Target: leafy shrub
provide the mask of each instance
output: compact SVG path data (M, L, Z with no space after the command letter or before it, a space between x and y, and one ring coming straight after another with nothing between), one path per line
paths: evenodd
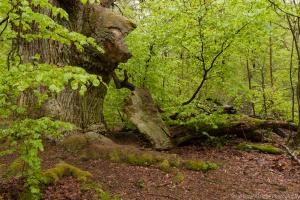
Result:
M12 164L14 170L19 170L15 167L17 167L19 162L23 163L27 166L22 173L27 179L26 185L33 199L38 199L40 196L40 191L39 187L42 179L41 166L41 161L39 157L39 152L43 150L43 145L42 138L46 136L50 136L58 139L62 137L61 131L66 130L70 130L73 126L67 123L62 122L58 121L53 121L48 118L41 118L39 119L26 119L14 122L9 128L0 130L0 139L9 139L12 145L9 145L9 149L2 151L3 155L10 154L16 152L20 155L18 162Z

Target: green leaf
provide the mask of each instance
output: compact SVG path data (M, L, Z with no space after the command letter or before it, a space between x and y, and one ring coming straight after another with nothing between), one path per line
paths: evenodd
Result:
M85 5L86 4L88 0L81 0L81 3Z
M77 90L78 88L78 82L74 81L71 82L71 87L73 90Z

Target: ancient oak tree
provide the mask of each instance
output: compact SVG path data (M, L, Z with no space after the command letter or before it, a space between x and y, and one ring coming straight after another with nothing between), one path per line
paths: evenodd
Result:
M65 10L68 14L69 20L54 19L71 31L77 32L89 37L95 38L97 44L103 47L104 52L100 53L96 48L90 45L85 45L84 50L79 51L75 44L67 46L49 39L41 39L30 42L22 41L21 48L21 52L24 60L28 62L38 53L40 56L40 62L52 64L59 66L69 65L83 67L88 73L99 75L102 79L100 86L88 86L84 95L80 95L75 85L66 86L66 89L54 97L50 98L42 107L42 109L36 109L36 105L35 98L31 91L24 92L20 100L22 105L28 105L31 117L48 116L72 123L83 129L95 124L99 124L104 122L103 111L103 104L107 89L106 85L110 82L119 63L127 61L131 56L123 40L127 34L135 28L135 24L126 18L115 13L109 8L113 1L102 1L101 4L88 4L84 5L78 0L51 0L50 2L54 5ZM40 8L33 8L39 12L50 16L50 14Z

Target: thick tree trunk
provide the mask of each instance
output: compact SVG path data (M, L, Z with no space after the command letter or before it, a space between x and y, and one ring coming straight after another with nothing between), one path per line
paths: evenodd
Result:
M110 6L112 1L102 1L102 4L82 5L79 0L52 0L51 3L66 10L69 15L69 21L60 22L70 30L81 33L89 37L93 37L99 45L104 47L105 53L101 54L93 47L86 47L84 52L79 52L74 45L68 47L51 40L36 40L29 43L22 40L22 54L24 61L31 62L34 55L39 54L41 57L40 62L52 64L62 67L66 65L70 65L83 67L87 72L101 76L104 83L97 87L91 86L88 88L84 96L80 96L78 91L74 90L69 86L62 92L55 97L50 98L42 107L42 109L37 109L35 98L32 92L28 91L24 93L20 100L21 104L28 106L30 111L29 115L33 117L48 116L61 120L73 123L81 128L87 128L91 125L95 124L104 123L103 110L103 104L107 89L105 85L109 83L115 70L120 62L126 62L131 55L128 51L127 47L123 42L124 37L135 28L135 25L124 17L116 14L107 8ZM34 8L39 12L50 16L50 12Z
M107 89L105 85L102 85L98 87L93 86L89 88L84 96L78 95L78 91L75 91L68 87L65 91L58 96L55 101L57 101L60 106L60 110L58 110L58 115L62 120L70 122L84 129L88 128L89 126L94 124L105 123L103 112L103 104ZM52 111L55 109L48 105L48 111Z

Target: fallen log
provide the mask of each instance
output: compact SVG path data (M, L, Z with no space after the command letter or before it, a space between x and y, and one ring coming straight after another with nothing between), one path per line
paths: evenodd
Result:
M172 140L175 145L179 145L184 143L188 143L198 139L204 139L206 136L202 133L207 133L212 136L236 135L238 137L257 142L263 141L265 135L271 132L275 133L282 137L287 137L285 132L292 131L297 131L297 125L289 122L274 120L267 120L254 118L246 115L228 115L226 120L216 124L215 125L207 124L203 122L189 124L189 123L182 125L174 125L170 127L170 131L172 138Z

